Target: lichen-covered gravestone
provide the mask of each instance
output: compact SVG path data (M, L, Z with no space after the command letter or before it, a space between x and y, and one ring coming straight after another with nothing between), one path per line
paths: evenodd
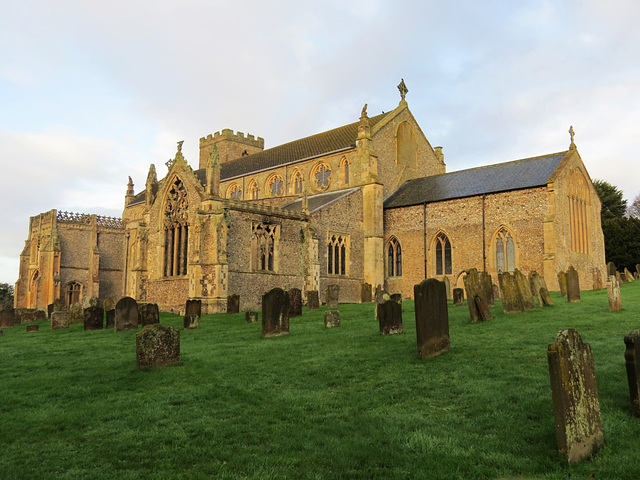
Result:
M492 316L488 305L480 295L476 295L474 299L480 320L484 321L491 320Z
M445 283L434 279L427 279L414 286L415 312L418 357L425 358L436 356L450 349L449 323Z
M372 300L372 288L371 284L367 283L363 283L362 285L361 283L361 303L370 303Z
M476 322L480 320L480 316L476 304L474 300L476 295L483 297L484 292L480 276L477 269L473 268L466 271L466 274L463 279L466 291L467 303L469 310L471 321Z
M541 287L540 290L540 296L542 300L542 305L545 306L553 306L554 304L549 292L546 287Z
M454 288L453 291L453 302L454 306L460 306L464 304L464 290L461 288Z
M197 328L199 326L201 314L201 300L195 299L187 299L185 306L185 314L183 320L183 324L185 329Z
M227 297L227 313L230 314L234 314L239 313L240 309L240 298L238 294L232 294Z
M300 289L296 288L293 288L288 291L290 304L289 317L296 317L302 315L302 293Z
M382 335L390 335L402 333L403 329L402 318L402 303L394 299L390 298L376 304L377 320L378 318L380 333Z
M157 304L153 303L142 303L138 305L139 317L139 324L143 326L155 324L160 323L159 314L159 308Z
M310 310L315 310L319 309L319 295L317 290L309 290L311 291L307 291L307 308Z
M517 269L514 270L514 276L518 290L519 295L522 303L523 310L535 310L535 305L529 282L528 282L526 277Z
M547 288L546 283L544 277L540 276L535 270L530 272L528 276L529 284L532 296L537 300L539 306L542 307L544 303L540 293L540 288Z
M144 368L166 366L180 362L180 331L172 327L164 325L158 323L145 326L142 331L136 333L136 350L137 364L138 368Z
M626 368L632 408L633 414L640 418L640 330L634 330L624 337L624 341L626 345L625 356Z
M117 302L115 310L116 312L114 322L114 328L115 332L138 328L138 306L136 301L130 297L123 297Z
M288 293L280 288L275 288L262 295L262 337L265 338L289 334L289 314L290 302Z
M339 302L339 293L340 287L336 284L327 285L325 299L327 308L334 309L338 308Z
M96 330L100 330L104 328L104 311L102 307L92 306L84 309L84 317L83 328L85 331Z
M621 307L620 285L616 276L614 275L610 275L608 280L607 287L608 293L609 309L611 312L615 312L620 311Z
M53 311L51 315L51 319L50 321L52 330L65 329L69 328L69 317L67 311Z
M625 282L631 282L635 281L635 279L632 273L625 267L624 272L625 278Z
M603 444L603 436L597 385L592 352L589 344L583 342L578 332L574 328L559 331L556 341L548 346L547 352L557 437L559 452L571 463L588 458Z
M511 313L519 313L523 311L522 301L516 281L515 277L508 273L509 272L499 273L498 277L502 296L502 304L504 313L510 314Z
M580 290L578 272L571 265L566 273L566 284L567 300L574 303L576 302L580 302Z
M486 272L480 272L479 275L482 291L481 297L488 305L493 306L495 303L493 287L492 278L490 274Z
M337 310L326 310L324 316L324 322L325 328L333 328L340 327L340 312Z

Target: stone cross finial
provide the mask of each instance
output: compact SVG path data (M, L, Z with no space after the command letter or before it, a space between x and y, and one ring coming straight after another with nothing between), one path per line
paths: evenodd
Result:
M404 101L405 99L406 94L408 93L408 89L403 79L401 79L401 81L399 85L397 87L399 91L401 96L401 100Z
M177 152L180 153L182 152L182 146L184 142L184 140L177 142Z
M573 127L574 126L570 126L569 132L571 141L570 146L569 148L572 150L576 149L576 144L575 146L574 139L575 133Z
M365 103L362 109L361 114L361 118L363 118L367 117L367 110L368 104Z

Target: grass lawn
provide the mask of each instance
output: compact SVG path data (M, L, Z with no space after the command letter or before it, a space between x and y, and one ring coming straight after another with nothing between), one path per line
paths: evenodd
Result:
M632 417L625 369L623 336L640 327L640 282L622 285L622 312L609 313L606 290L582 293L582 303L572 304L554 294L555 306L515 315L503 315L499 301L492 309L494 320L471 325L467 307L449 307L452 350L434 359L417 358L413 301L403 302L404 334L386 337L379 336L373 305L340 305L342 327L324 329L322 308L291 319L290 336L260 339L261 324L245 324L243 314L204 315L199 330L181 330L181 363L170 367L150 370L136 369L135 332L83 331L81 325L51 332L48 322L40 322L40 332L27 334L25 325L6 329L0 340L0 479L78 479L361 478L488 479L520 477L540 479L640 479L640 418ZM570 466L558 455L546 354L559 329L574 327L593 348L606 445L591 460ZM162 313L161 322L181 329L182 317Z

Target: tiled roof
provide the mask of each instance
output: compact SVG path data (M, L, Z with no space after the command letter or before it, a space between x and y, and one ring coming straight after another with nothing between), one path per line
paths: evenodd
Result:
M356 187L348 189L325 193L318 194L308 197L308 202L309 212L313 213L331 204L332 203L357 191L361 187ZM297 212L301 212L302 206L302 199L300 198L281 207L285 209Z
M492 193L529 188L546 185L559 164L568 152L562 152L555 154L465 170L439 175L421 178L407 181L385 200L383 208L395 208Z

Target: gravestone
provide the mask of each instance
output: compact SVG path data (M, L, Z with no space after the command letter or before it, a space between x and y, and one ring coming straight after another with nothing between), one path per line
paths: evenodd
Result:
M499 283L502 294L502 304L504 313L510 314L513 313L519 313L523 311L523 306L516 280L514 276L507 272L498 274Z
M111 298L106 298L103 302L103 309L107 312L110 310L114 310L116 302Z
M621 284L623 282L622 277L619 271L617 271L616 270L615 275L617 279L619 284Z
M476 295L483 296L483 288L478 271L474 268L466 270L466 274L463 279L466 292L467 303L470 315L471 322L476 322L480 319L476 304L474 300Z
M117 302L115 310L114 328L115 332L138 328L138 304L132 297L123 297Z
M194 329L199 328L200 320L200 316L196 315L184 315L183 318L183 328L186 329Z
M52 330L64 329L69 328L69 314L65 311L52 311L50 322Z
M567 298L569 302L580 302L580 290L578 272L571 265L566 273L566 286Z
M310 310L315 310L319 309L319 295L317 290L309 290L311 291L307 291L307 308Z
M235 314L239 313L240 309L240 304L239 306L240 298L238 294L232 294L227 297L227 313L230 314Z
M640 264L636 264L635 269L635 274L636 278L639 278L640 276Z
M543 299L541 298L540 289L543 288L547 289L546 283L544 277L540 276L535 270L530 272L528 276L531 294L537 301L539 306L542 307L543 305Z
M17 316L14 308L11 308L0 311L0 328L8 328L12 327L21 323L21 317Z
M607 265L607 276L615 275L617 269L616 265L612 262L608 262Z
M378 321L378 305L379 305L391 299L390 295L384 290L378 290L375 295L375 298L376 308L374 312L374 316L376 321Z
M620 311L621 307L620 285L616 276L612 274L609 278L607 285L609 306L609 310L612 312Z
M245 319L246 323L254 323L258 322L259 316L257 311L247 311L245 314Z
M372 288L371 284L367 283L363 283L362 285L361 283L361 303L370 303L372 300Z
M558 276L558 280L559 288L561 296L565 297L567 294L567 284L566 273L564 272L560 272L556 275Z
M389 300L385 300L381 303L377 303L376 307L377 317L379 323L380 335L390 335L402 333L403 329L402 320L402 303L390 298Z
M395 294L391 294L390 299L402 304L402 294L398 293L393 293Z
M153 303L142 303L138 305L139 319L139 324L143 326L155 324L160 323L159 314L159 308L157 304Z
M290 301L288 293L282 289L277 287L262 295L262 338L265 338L289 334L289 315Z
M496 300L501 299L500 290L497 284L495 283L493 284L493 288L494 300Z
M559 452L571 463L588 458L603 444L603 435L597 386L592 351L589 344L583 342L578 332L574 328L559 331L556 341L548 346L547 352L557 437Z
M84 309L82 303L78 302L70 305L68 309L69 315L69 324L79 324L84 322Z
M626 369L632 407L632 411L635 416L640 417L640 330L634 330L624 337L626 347L624 356L625 356Z
M136 333L136 353L137 367L141 368L160 367L174 364L180 362L180 331L172 327L157 323L146 325L140 332Z
M36 313L36 309L25 308L15 309L17 315L19 315L21 324L22 323L26 323L33 322L37 321Z
M535 310L535 305L532 294L529 282L528 282L526 277L517 269L514 270L514 276L518 290L519 295L522 303L523 310Z
M454 306L460 306L464 304L464 290L461 288L454 288L453 291L453 302Z
M114 304L114 308L105 311L106 323L106 328L109 329L115 328L115 317L116 309L115 311L115 306Z
M541 287L540 290L540 296L542 300L542 305L545 306L553 306L554 304L549 292L546 287Z
M327 310L324 314L324 322L325 328L333 328L340 327L340 312L337 310Z
M64 310L63 303L62 305L62 300L59 298L57 298L53 301L52 306L52 312Z
M47 318L49 318L50 319L53 312L54 306L53 304L48 304L47 307Z
M185 328L195 328L199 326L201 314L201 300L197 299L187 299L185 306L185 314L183 320ZM196 325L191 327L187 327L188 323L190 325ZM196 317L198 318L191 318Z
M336 284L332 284L327 286L325 295L325 299L327 308L334 309L338 308L339 302L339 291L340 287Z
M489 305L493 306L495 303L492 280L491 275L486 272L480 272L479 275L482 291L481 298Z
M84 316L83 327L84 331L95 330L100 330L104 328L104 312L103 307L93 306L84 309Z
M491 320L492 316L490 312L489 305L485 302L483 298L478 295L477 294L474 300L476 302L476 306L479 315L479 319L483 321Z
M635 280L634 277L629 270L625 267L624 271L625 281L628 282L632 282Z
M39 325L37 324L29 324L28 326L27 324L26 330L28 333L32 333L39 332Z
M433 279L427 279L414 286L415 312L418 357L427 358L439 355L450 349L449 323L446 290L446 283Z
M450 281L448 277L446 276L444 276L442 282L444 283L445 287L446 296L447 300L452 300L452 295Z
M296 317L302 315L302 294L300 289L296 288L293 288L288 291L289 297L290 306L289 311L289 317Z

